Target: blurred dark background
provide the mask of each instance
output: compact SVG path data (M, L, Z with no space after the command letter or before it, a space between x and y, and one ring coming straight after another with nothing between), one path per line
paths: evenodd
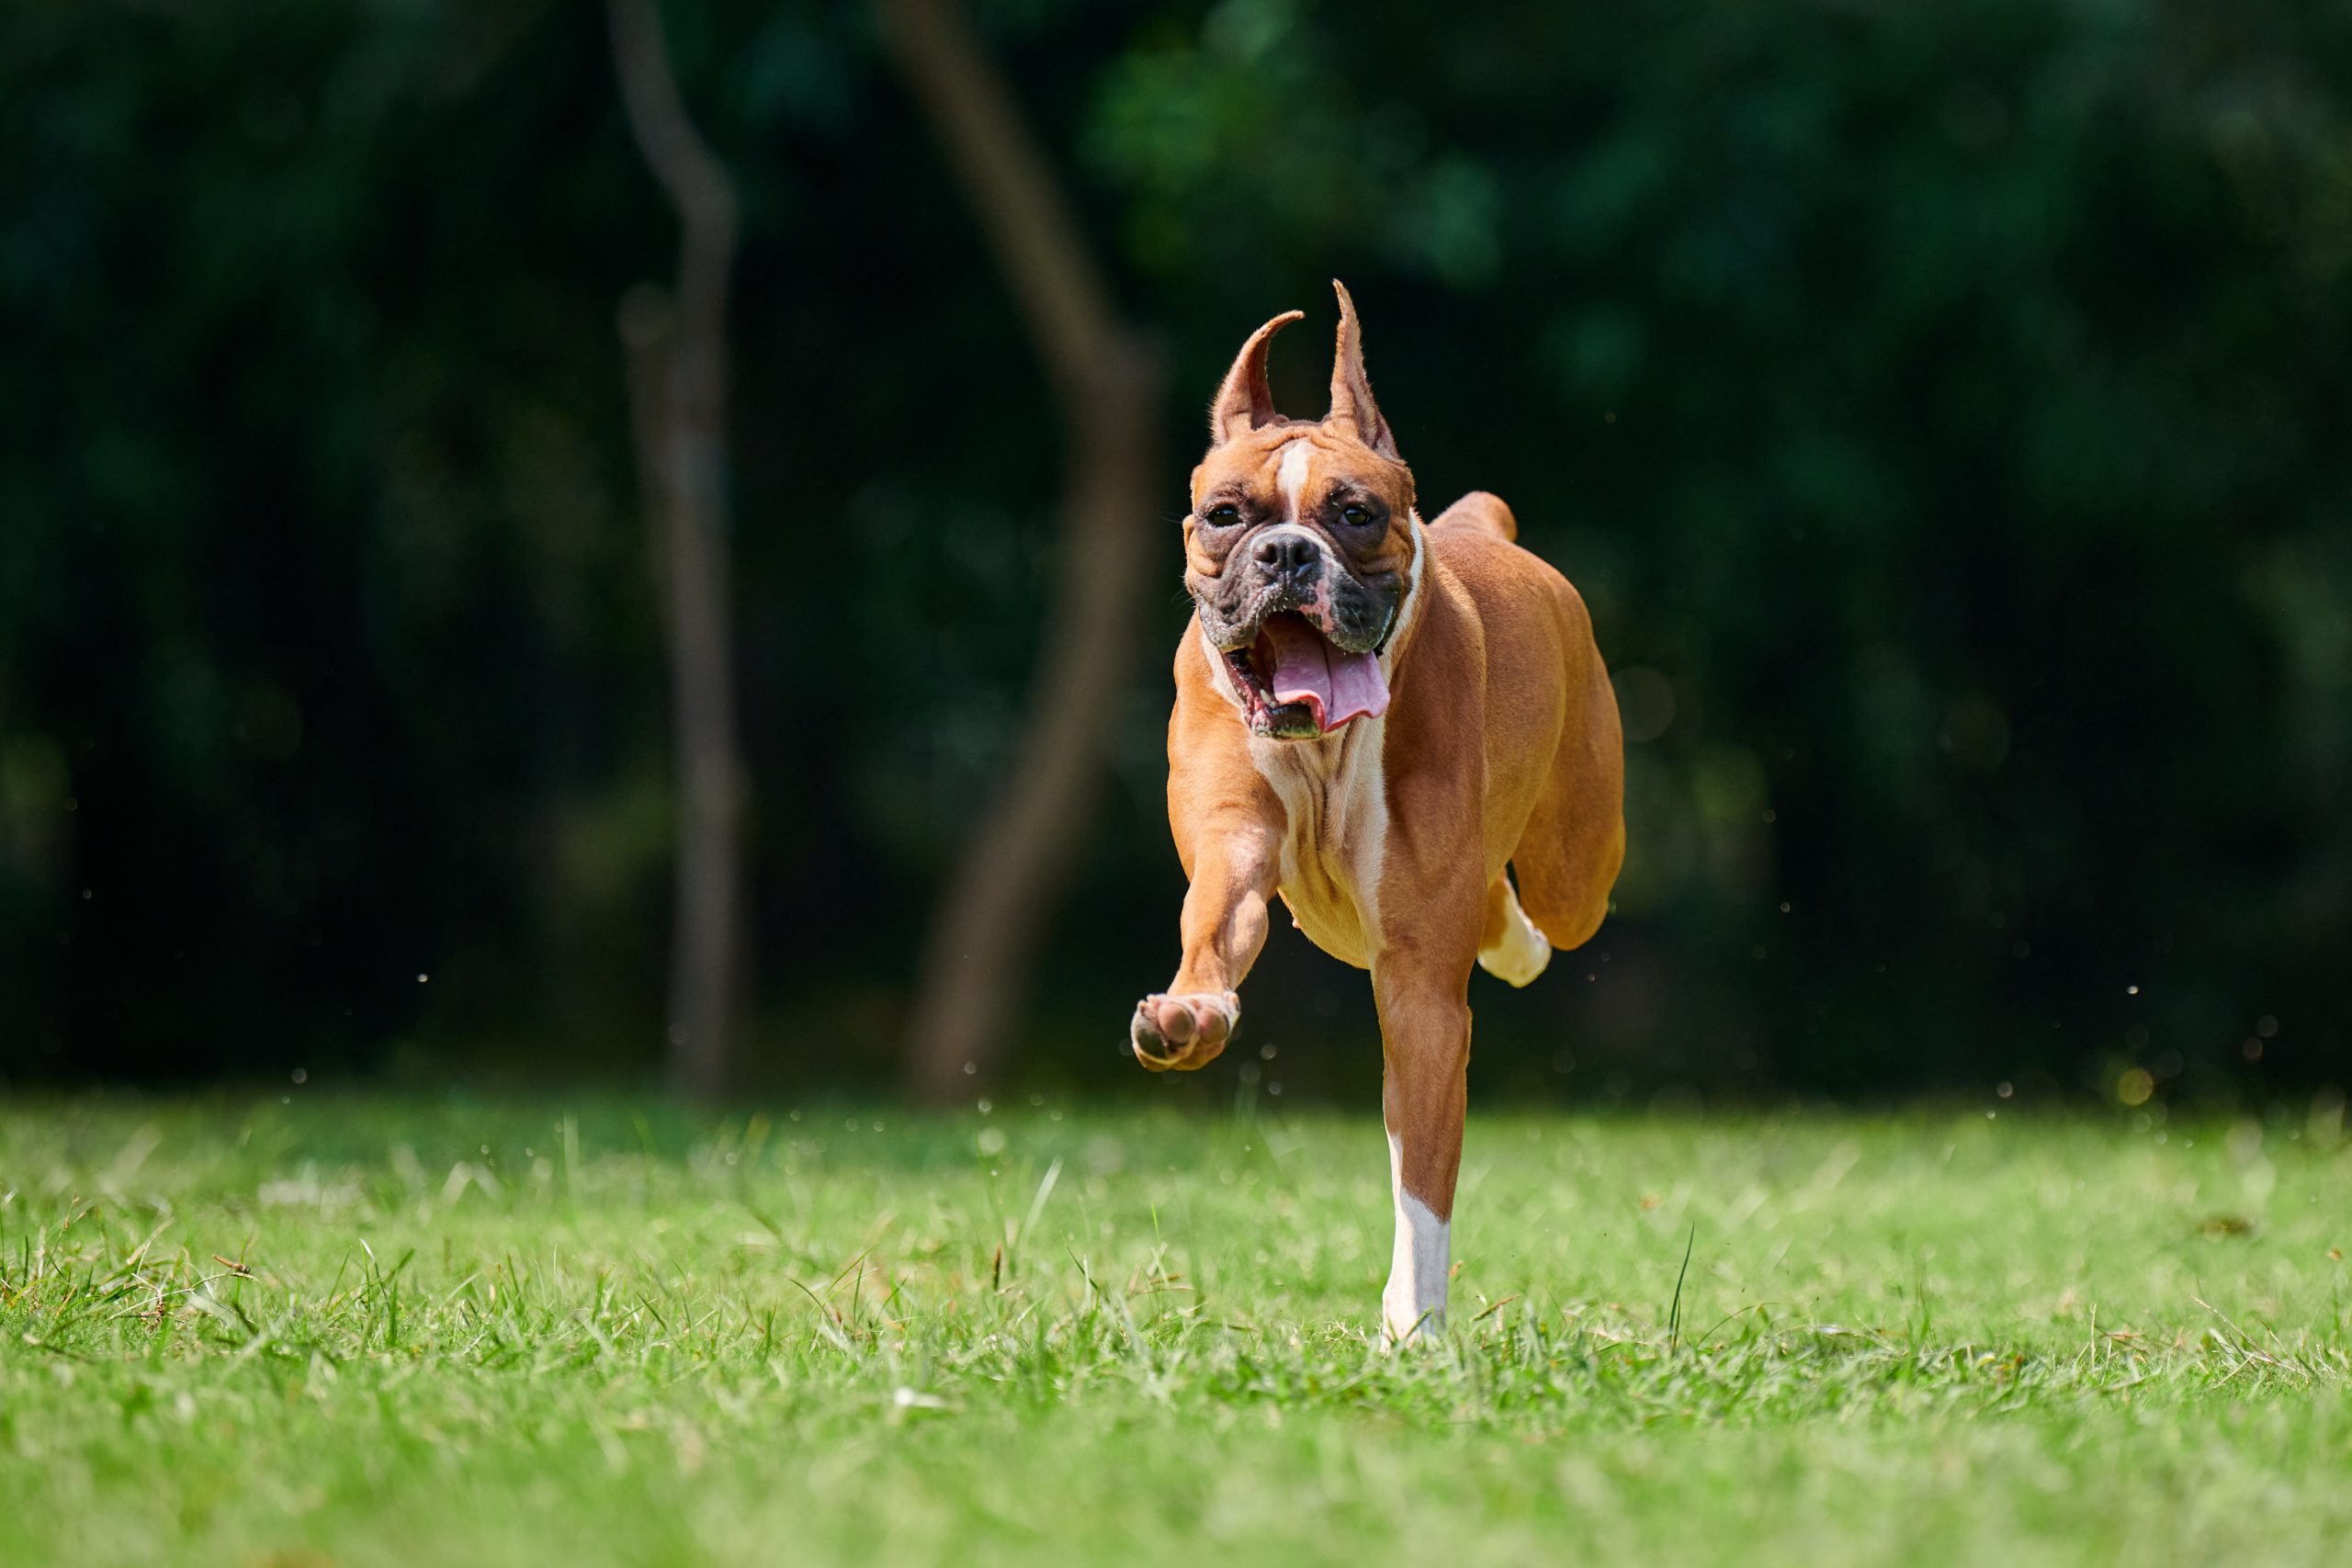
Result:
M1280 309L1311 312L1274 353L1278 401L1321 412L1334 274L1353 288L1380 396L1431 512L1467 487L1495 489L1590 602L1628 725L1630 857L1609 926L1524 994L1477 978L1479 1093L1603 1101L1677 1085L1708 1095L1982 1090L2256 1099L2346 1077L2352 913L2352 6L2068 1L1595 6L1002 0L977 19L1131 321L1161 344L1170 386L1149 658L1099 721L1114 761L1003 1077L1021 1088L1147 1089L1114 1052L1135 998L1172 972L1182 885L1161 806L1168 655L1185 616L1176 526L1208 396L1244 334ZM674 804L662 650L615 308L631 286L674 273L679 228L623 119L602 9L557 0L16 0L0 30L0 1083L657 1073L662 1057ZM922 934L940 887L1016 746L1047 606L1064 443L1046 378L949 166L861 5L663 0L683 98L741 192L730 425L739 714L749 780L747 1079L820 1089L897 1083ZM1282 929L1247 990L1242 1043L1193 1094L1263 1067L1293 1094L1360 1094L1379 1070L1366 985Z

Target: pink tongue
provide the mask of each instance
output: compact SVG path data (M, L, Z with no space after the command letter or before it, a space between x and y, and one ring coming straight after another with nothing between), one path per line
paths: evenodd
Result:
M1327 734L1356 716L1378 716L1385 713L1390 695L1375 653L1350 653L1330 644L1306 622L1287 615L1270 619L1261 631L1272 662L1268 683L1278 704L1311 703L1319 729Z

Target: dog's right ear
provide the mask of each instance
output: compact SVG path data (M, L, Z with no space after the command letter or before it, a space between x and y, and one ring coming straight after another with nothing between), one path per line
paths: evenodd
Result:
M1221 445L1275 421L1279 417L1274 410L1267 377L1267 354L1272 337L1287 325L1303 319L1304 311L1291 310L1266 321L1246 341L1220 387L1210 412L1209 425L1213 442Z

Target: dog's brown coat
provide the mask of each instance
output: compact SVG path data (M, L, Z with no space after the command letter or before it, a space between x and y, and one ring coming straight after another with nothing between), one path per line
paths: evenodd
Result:
M1271 491L1283 450L1301 437L1313 442L1305 491L1315 495L1340 483L1392 501L1390 526L1373 566L1417 575L1386 659L1392 701L1384 719L1359 718L1319 739L1278 740L1251 737L1196 618L1178 649L1169 748L1170 826L1190 885L1182 917L1182 960L1170 987L1138 1006L1136 1052L1152 1068L1197 1068L1220 1053L1238 1015L1237 990L1261 949L1277 891L1317 945L1371 972L1385 1044L1384 1117L1396 1143L1399 1185L1442 1222L1450 1220L1460 1156L1471 1019L1466 992L1474 963L1503 940L1514 919L1507 863L1517 878L1517 903L1554 948L1577 947L1600 927L1623 855L1622 738L1613 694L1581 598L1559 572L1515 543L1515 519L1498 497L1473 491L1423 528L1413 512L1412 479L1370 394L1353 310L1344 292L1331 414L1317 424L1281 420L1265 391L1264 344L1292 316L1268 322L1238 355L1211 417L1216 443L1193 475L1193 494ZM1225 569L1186 518L1188 579L1198 581ZM1371 765L1379 796L1372 810L1354 793Z

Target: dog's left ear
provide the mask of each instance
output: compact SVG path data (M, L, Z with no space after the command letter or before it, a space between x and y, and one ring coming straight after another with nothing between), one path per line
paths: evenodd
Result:
M1304 311L1291 310L1269 320L1250 335L1237 356L1212 403L1209 420L1212 440L1220 446L1280 420L1272 401L1267 376L1267 357L1271 338L1290 323L1304 319Z
M1333 285L1340 310L1335 358L1330 385L1330 409L1326 421L1344 427L1364 445L1389 459L1402 461L1394 435L1374 400L1363 364L1361 326L1350 295L1343 284L1334 278Z

